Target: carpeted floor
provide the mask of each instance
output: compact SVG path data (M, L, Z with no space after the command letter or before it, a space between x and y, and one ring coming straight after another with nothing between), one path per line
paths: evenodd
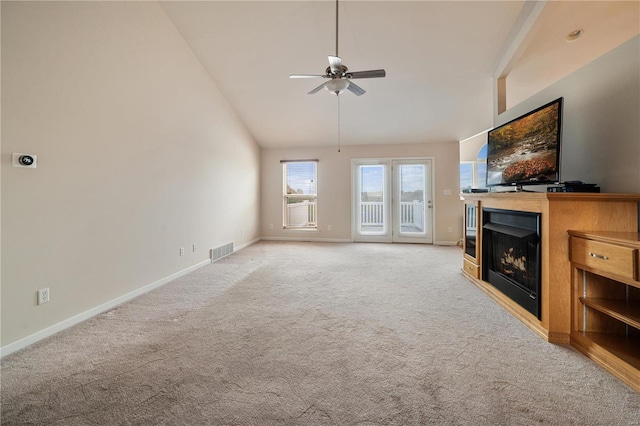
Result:
M422 245L261 242L3 359L1 380L2 424L117 425L410 425L429 424L474 425L640 425L640 395L570 347L546 343L462 277L460 272L462 252L459 248Z

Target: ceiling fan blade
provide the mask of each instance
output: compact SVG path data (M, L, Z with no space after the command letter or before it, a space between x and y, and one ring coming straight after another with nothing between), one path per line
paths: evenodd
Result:
M292 74L288 77L291 78L321 78L326 77L325 75L309 74Z
M342 62L340 57L336 56L328 56L330 67L332 73L342 73Z
M313 91L308 92L308 94L312 94L316 93L324 88L326 84L328 84L331 80L329 81L324 83L312 90Z
M378 70L359 71L353 72L348 72L349 78L355 79L370 78L376 78L385 77L386 73L384 69L380 69Z
M366 93L366 91L351 81L349 81L349 86L348 84L347 90L351 91L353 93L358 96L360 96Z

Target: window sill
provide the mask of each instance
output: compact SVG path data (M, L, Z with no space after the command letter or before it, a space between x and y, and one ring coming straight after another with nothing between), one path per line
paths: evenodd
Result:
M318 228L289 228L283 227L283 231L290 232L298 232L296 231L302 232L306 232L304 233L311 232L319 232Z

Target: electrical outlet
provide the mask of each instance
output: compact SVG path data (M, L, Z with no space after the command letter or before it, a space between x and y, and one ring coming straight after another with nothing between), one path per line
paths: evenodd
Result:
M453 232L453 228L451 227L449 227L448 230L449 233L452 233Z
M328 225L328 231L331 231L332 229L332 225Z
M40 305L49 302L50 295L49 294L49 288L43 288L45 289L38 290L37 293L37 304Z
M184 256L185 252L185 249L184 248L180 248L180 256Z
M274 226L273 224L270 224L270 230L273 230Z
M244 236L245 230L243 227L241 230L241 236Z
M197 245L195 242L192 246L192 251L195 253L197 250Z

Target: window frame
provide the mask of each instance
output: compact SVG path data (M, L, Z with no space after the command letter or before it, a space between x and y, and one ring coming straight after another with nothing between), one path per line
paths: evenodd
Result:
M318 225L318 160L281 160L282 166L282 230L288 230L318 231ZM314 193L308 194L288 194L287 188L288 186L288 166L294 163L308 163L313 164L313 174L312 178ZM291 224L291 205L300 204L291 200L304 200L311 201L303 204L307 206L307 211L297 212L298 216L306 217L307 219L304 224Z

